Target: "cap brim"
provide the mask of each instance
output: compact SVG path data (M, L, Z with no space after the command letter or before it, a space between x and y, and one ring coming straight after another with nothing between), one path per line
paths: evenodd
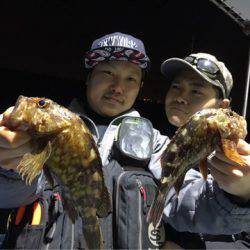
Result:
M173 80L176 75L182 71L187 70L191 70L195 72L199 75L205 80L210 83L220 88L221 88L221 84L211 79L205 74L198 70L196 67L184 60L179 58L170 58L163 62L161 66L161 70L162 74L166 77L167 81L170 82Z

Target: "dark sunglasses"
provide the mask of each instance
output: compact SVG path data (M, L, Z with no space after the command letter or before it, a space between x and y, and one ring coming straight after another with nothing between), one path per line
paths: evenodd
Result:
M218 66L212 61L208 59L204 58L198 58L191 56L187 56L189 57L184 58L184 60L191 64L196 66L197 69L203 73L205 73L210 79L214 80L218 80L222 85L225 91L226 92L227 90L224 78ZM227 92L226 94L225 92L226 96L227 96Z

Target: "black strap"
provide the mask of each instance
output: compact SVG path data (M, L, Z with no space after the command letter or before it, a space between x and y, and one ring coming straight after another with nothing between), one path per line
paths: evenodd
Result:
M234 242L240 240L245 240L249 241L249 239L247 239L247 237L250 238L248 233L244 232L241 232L243 233L228 235L217 235L201 234L201 238L203 241L220 242Z
M145 171L145 168L140 167L128 166L123 166L123 169L126 171Z

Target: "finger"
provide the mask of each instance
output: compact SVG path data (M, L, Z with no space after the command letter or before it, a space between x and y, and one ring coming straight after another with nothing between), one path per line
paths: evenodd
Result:
M12 149L10 149L0 148L0 159L2 160L9 159L13 158L20 157L29 152L31 152L31 145L28 141L28 143L22 145L16 148Z
M235 165L240 166L240 164L237 164L239 163L233 161L226 157L224 153L222 151L218 150L217 150L214 156L211 158L210 159L211 162L215 160L213 159L218 159L222 162L224 162L231 165Z
M229 176L223 173L217 169L216 168L212 168L210 172L211 172L211 174L214 178L218 184L220 188L224 189L224 188L228 187L234 183L239 180L240 177L238 176Z
M9 170L11 169L16 170L17 168L17 167L22 159L22 157L15 157L17 158L8 159L0 161L0 166L5 169Z
M250 168L246 168L245 166L235 165L235 163L231 164L227 162L223 161L218 158L214 157L213 159L209 161L209 164L213 167L211 168L215 169L228 176L242 176L248 174L250 170Z
M1 126L0 129L0 147L5 148L16 148L26 143L31 140L31 138L27 133L19 131L18 132L12 131L3 126Z
M240 154L245 155L249 155L250 153L250 144L249 144L245 141L241 139L240 139L237 145L237 150L239 153Z

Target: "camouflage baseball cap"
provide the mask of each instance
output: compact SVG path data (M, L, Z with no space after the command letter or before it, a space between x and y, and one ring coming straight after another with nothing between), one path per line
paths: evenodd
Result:
M172 58L168 59L162 63L161 67L161 71L166 77L168 81L172 81L177 74L183 70L193 70L197 73L204 79L208 82L219 88L222 92L224 98L228 98L230 94L231 90L233 86L233 80L232 76L230 72L226 67L224 63L220 61L218 61L216 57L210 54L204 53L197 53L195 54L191 54L183 59L179 58Z

